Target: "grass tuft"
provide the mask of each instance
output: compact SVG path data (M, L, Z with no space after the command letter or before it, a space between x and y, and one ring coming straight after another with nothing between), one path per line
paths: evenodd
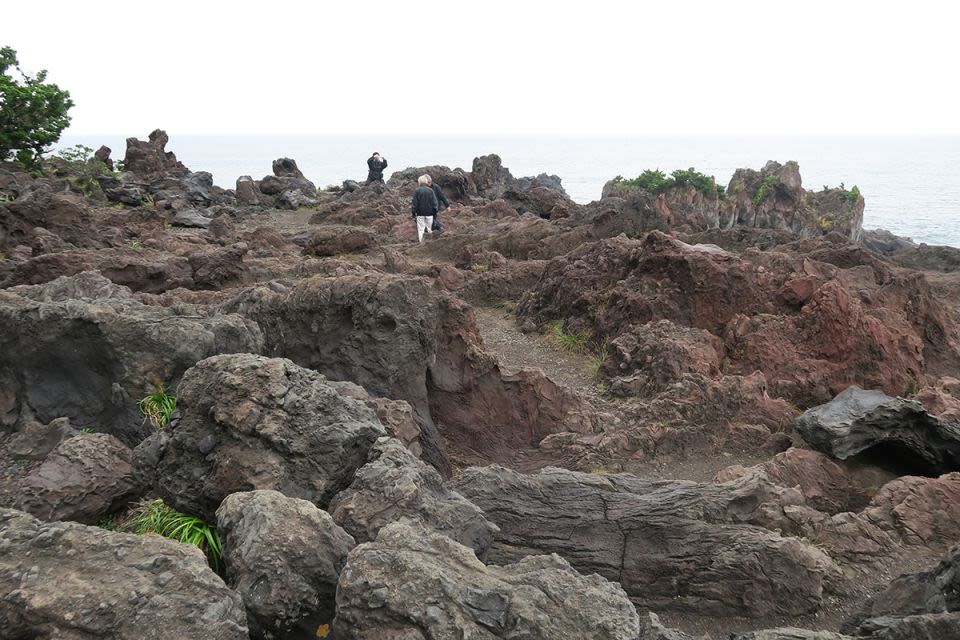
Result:
M166 426L177 407L175 396L167 392L164 384L157 381L154 385L154 390L139 401L138 405L146 420L149 420L156 428L162 428Z

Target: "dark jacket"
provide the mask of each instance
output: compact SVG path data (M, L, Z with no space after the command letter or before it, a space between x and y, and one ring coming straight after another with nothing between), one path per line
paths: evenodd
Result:
M433 190L438 200L438 209L439 205L443 205L443 208L449 208L450 204L448 200L439 186L434 183L432 186L432 190Z
M383 171L387 166L387 161L382 157L378 160L372 156L367 160L369 172L368 172L367 182L378 181L383 181Z
M437 212L439 207L437 198L434 190L426 186L419 186L416 190L413 195L411 206L412 213L414 217L421 216L434 216Z

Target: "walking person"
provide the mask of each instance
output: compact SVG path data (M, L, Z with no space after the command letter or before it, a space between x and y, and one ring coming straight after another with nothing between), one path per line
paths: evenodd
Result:
M423 242L424 233L432 233L432 226L434 217L438 211L439 206L437 197L433 189L429 186L431 181L429 175L423 175L418 178L418 186L413 195L411 206L412 213L416 221L418 236L418 242Z
M427 174L430 186L437 198L438 202L438 210L434 217L431 230L440 233L444 231L439 219L439 213L444 210L450 207L450 203L440 187L433 182L432 177Z
M384 183L383 171L387 166L387 161L378 152L374 152L367 162L368 166L368 172L367 185L376 182Z

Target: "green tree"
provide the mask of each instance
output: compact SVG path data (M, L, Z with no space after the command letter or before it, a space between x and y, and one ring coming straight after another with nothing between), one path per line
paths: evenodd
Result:
M9 47L2 47L0 51L0 160L14 159L26 166L36 164L45 150L59 139L61 133L70 123L68 111L74 104L68 92L51 83L45 83L47 73L44 69L32 77L20 69L16 51Z

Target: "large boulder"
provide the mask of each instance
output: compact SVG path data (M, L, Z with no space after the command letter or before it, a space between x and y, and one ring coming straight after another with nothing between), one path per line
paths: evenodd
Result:
M337 581L350 551L355 545L354 539L336 524L328 514L307 501L288 497L272 489L230 494L217 509L217 528L221 537L228 584L243 597L252 638L290 637L291 632L303 634L295 637L312 637L319 626L333 619Z
M893 462L909 464L922 472L931 475L960 470L960 422L946 421L930 414L916 401L891 397L880 391L862 389L852 385L829 402L807 411L797 418L795 428L812 447L836 458L846 459L871 449L889 454Z
M132 451L113 436L99 433L81 433L65 440L48 455L43 462L20 482L14 506L44 520L71 520L88 524L95 524L108 513L122 507L137 494L137 485L134 478Z
M141 536L111 532L95 527L66 522L46 523L20 511L0 509L0 591L5 594L0 603L0 633L4 638L49 640L67 638L71 640L197 638L212 640L245 640L249 637L241 595L229 589L209 567L203 553L195 547L158 536Z
M288 360L244 354L209 357L187 371L176 391L182 418L174 430L156 434L136 448L137 471L167 503L181 511L212 519L219 504L231 493L269 488L326 507L333 496L351 483L355 470L364 464L372 442L386 433L371 410L357 401L345 398L325 383L325 377Z
M318 371L334 380L347 380L357 383L376 396L409 401L422 431L420 437L424 459L446 474L450 469L444 448L431 419L427 397L427 370L435 352L438 305L436 294L424 279L378 273L362 273L330 277L319 275L299 282L288 290L259 287L247 290L222 306L223 311L240 313L254 320L264 331L267 354L291 359L298 364Z
M494 154L474 158L472 165L471 178L476 193L485 198L493 200L501 197L507 189L514 184L515 180L508 168L503 167L501 158Z
M152 432L136 403L159 382L171 389L187 369L211 354L235 352L260 352L263 338L257 325L236 315L205 316L189 305L163 307L146 305L134 298L129 289L115 285L97 273L89 272L58 278L43 285L15 287L0 291L0 386L8 391L8 399L0 412L0 427L10 429L22 424L31 414L44 423L67 416L78 429L87 427L114 435L129 446L134 446Z
M566 638L572 635L588 640L635 640L639 633L638 616L621 587L595 575L581 576L558 556L528 557L515 564L499 567L483 565L470 549L432 531L397 523L384 527L376 541L360 545L350 553L337 590L337 616L333 632L345 638Z
M478 507L501 528L487 557L490 562L503 564L531 554L558 553L584 574L594 572L620 583L637 604L654 609L684 610L713 615L794 615L817 611L826 594L838 586L839 572L827 555L797 539L751 525L770 510L803 501L798 494L751 482L705 485L688 482L643 480L629 475L594 475L549 468L535 475L524 475L496 466L469 469L449 483Z
M457 493L445 487L439 474L414 456L395 439L383 438L370 449L370 462L358 470L352 484L334 498L330 505L329 510L335 521L359 542L373 541L383 527L395 521L422 525L474 550L478 557L483 558L492 541L497 528L484 517L483 512Z

